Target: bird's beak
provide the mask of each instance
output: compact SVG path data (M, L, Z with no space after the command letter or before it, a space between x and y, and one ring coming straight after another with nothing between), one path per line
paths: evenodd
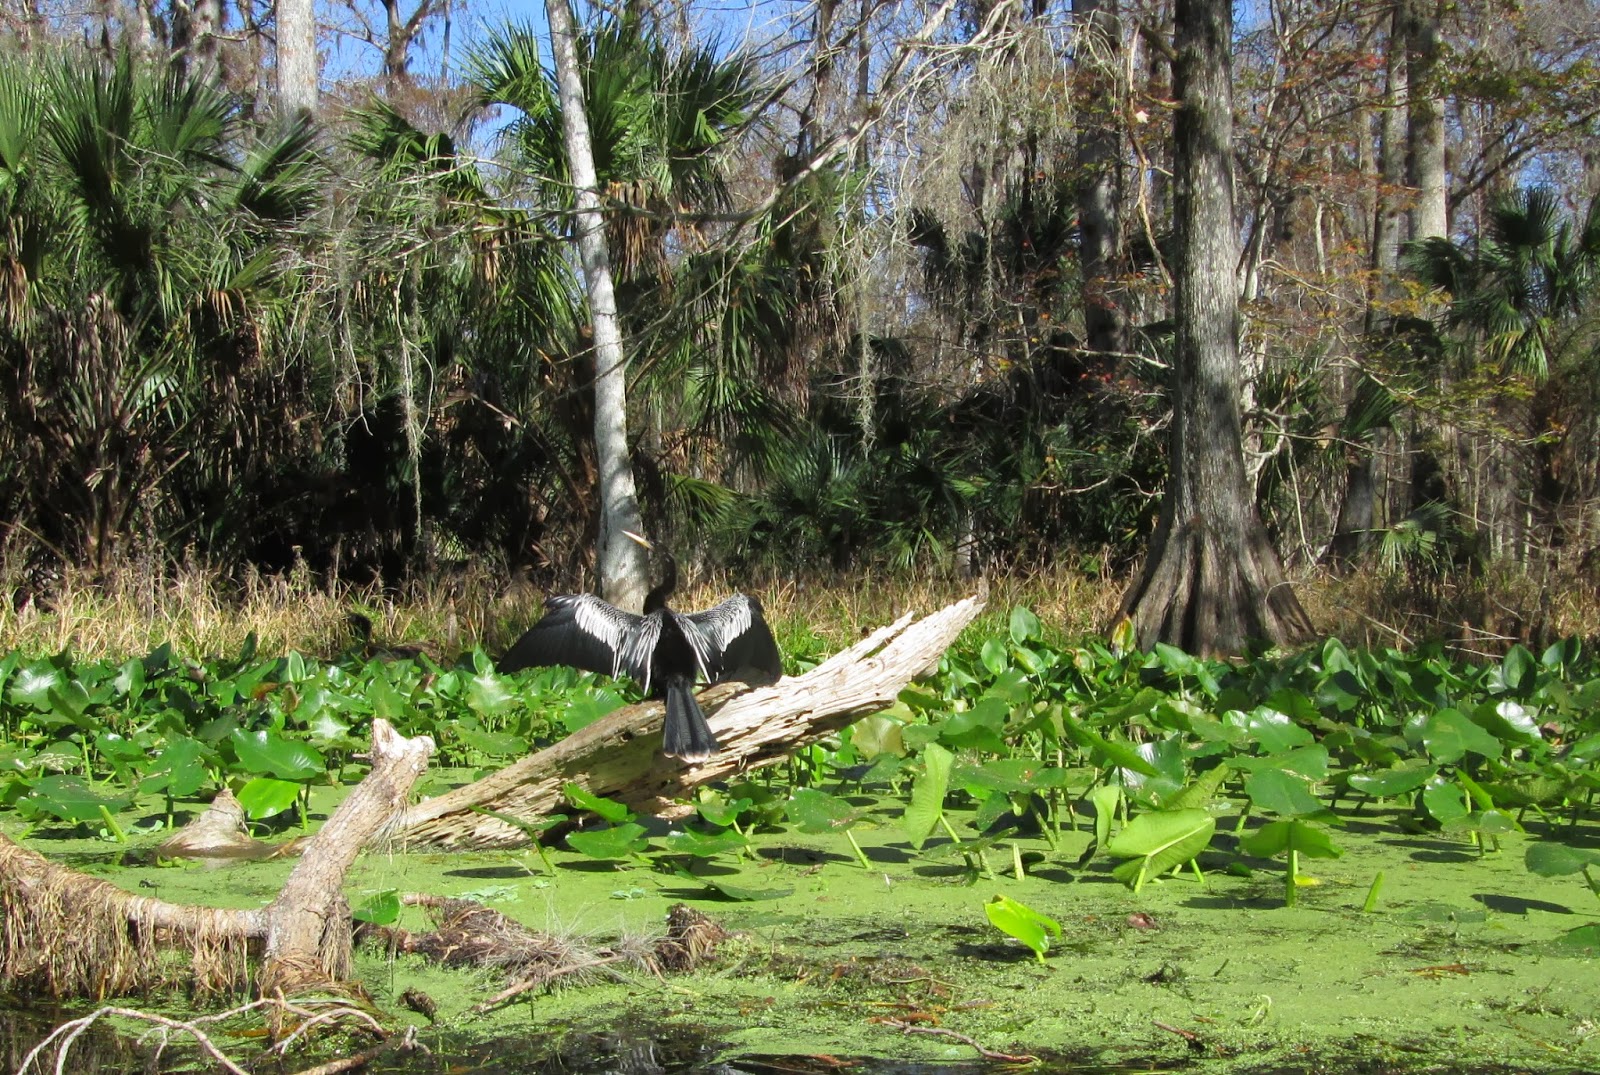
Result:
M627 530L622 530L621 533L625 536L648 550L654 549L653 543L641 535L637 533Z

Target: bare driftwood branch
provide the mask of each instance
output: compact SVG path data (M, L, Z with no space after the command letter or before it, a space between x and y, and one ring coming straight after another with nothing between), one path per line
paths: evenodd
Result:
M349 911L342 890L345 875L364 845L403 808L415 783L426 768L435 746L427 735L407 740L383 719L374 719L371 755L372 769L307 844L306 851L267 910L266 946L259 986L262 996L280 992L290 995L319 982L339 982L349 977L352 939Z
M247 956L264 948L261 984L263 993L293 993L309 985L341 980L349 974L351 920L341 891L345 875L359 850L402 806L434 747L430 738L404 739L384 720L373 721L372 770L312 839L278 897L266 910L230 910L184 905L133 895L108 882L60 866L0 835L0 985L58 996L106 996L152 988L172 969L161 952L176 949L189 953L194 982L202 992L232 988L245 979Z
M805 674L753 689L746 684L728 683L711 688L699 697L723 749L707 762L691 765L658 756L663 706L653 701L627 707L585 728L549 748L471 784L417 804L400 816L388 837L407 846L500 847L527 843L525 832L513 825L478 811L489 810L529 820L538 819L562 804L562 787L570 781L648 813L671 817L688 809L681 801L700 785L783 759L795 750L891 703L907 684L934 667L945 650L983 608L983 598L974 595L917 621L909 614L871 634Z

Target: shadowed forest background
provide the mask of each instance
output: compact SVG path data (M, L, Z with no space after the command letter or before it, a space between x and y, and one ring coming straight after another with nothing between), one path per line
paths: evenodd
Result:
M0 7L0 567L14 630L73 590L145 588L199 572L214 590L250 594L269 581L393 594L590 588L598 523L591 324L573 242L573 196L545 33L448 0L372 3L5 0ZM1048 574L1123 589L1146 551L1166 481L1172 380L1173 10L1161 0L816 3L742 13L666 0L581 11L580 60L628 360L630 452L646 524L696 570L760 580ZM1590 2L1290 2L1240 8L1233 36L1233 156L1246 474L1273 544L1321 628L1385 643L1445 635L1483 649L1592 631L1600 547L1600 210L1600 23Z

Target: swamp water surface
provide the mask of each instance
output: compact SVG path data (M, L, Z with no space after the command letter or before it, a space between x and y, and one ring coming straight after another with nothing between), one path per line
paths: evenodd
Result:
M370 1069L402 1075L538 1072L846 1072L891 1075L1019 1070L981 1057L976 1048L1040 1058L1029 1070L1105 1075L1147 1071L1252 1073L1377 1072L1600 1072L1600 903L1578 877L1540 878L1523 868L1523 847L1539 833L1506 835L1494 854L1448 834L1407 831L1402 817L1351 813L1334 832L1344 856L1307 863L1298 907L1284 908L1283 862L1238 858L1229 820L1192 872L1147 882L1137 894L1112 879L1106 862L1077 865L1089 834L1067 831L1055 852L1024 836L1026 874L1015 877L1009 839L988 851L989 873L975 872L933 840L918 853L905 844L891 803L853 829L871 868L863 868L843 834L757 834L753 854L694 861L691 875L667 871L659 858L602 861L552 850L549 869L535 852L363 856L346 885L353 906L391 888L476 899L531 926L578 938L660 933L669 906L686 902L736 932L715 963L688 975L592 974L482 1016L471 1010L504 983L493 971L440 969L414 957L362 952L356 973L386 1016L416 1022L433 1053ZM102 843L78 865L132 891L180 902L260 907L278 891L290 862L158 866L136 853L107 861ZM1057 920L1064 932L1043 961L989 925L983 905L1001 893ZM66 1069L75 1073L144 1071L130 1037L99 1031ZM12 1061L56 1021L89 1009L17 1017L13 1003L0 1059ZM436 1024L402 1009L399 996L420 989L438 1004ZM51 839L34 843L62 859L97 845ZM1371 912L1364 910L1377 872L1385 877ZM232 1042L241 1057L253 1048L246 1037Z

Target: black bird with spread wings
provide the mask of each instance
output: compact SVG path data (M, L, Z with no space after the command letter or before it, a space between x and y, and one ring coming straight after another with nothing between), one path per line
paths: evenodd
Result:
M653 552L653 573L659 580L644 599L643 616L618 609L595 595L556 595L545 599L546 614L515 643L497 665L503 673L536 666L565 665L615 676L626 671L650 695L666 699L662 753L690 761L702 761L720 747L692 690L697 679L713 684L751 667L776 678L782 672L779 652L757 598L739 593L702 612L679 613L665 604L678 583L676 563L668 550L625 530L624 534Z

